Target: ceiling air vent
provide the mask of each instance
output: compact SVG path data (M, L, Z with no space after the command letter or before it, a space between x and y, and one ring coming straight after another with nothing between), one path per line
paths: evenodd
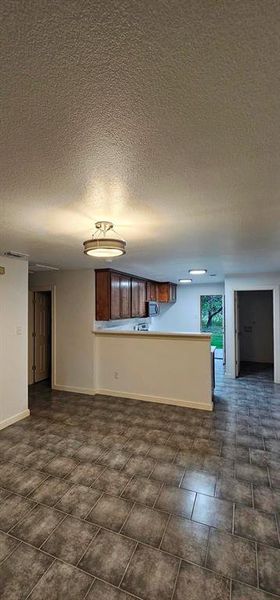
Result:
M15 258L28 259L29 255L29 254L19 252L15 251L7 251L3 252L3 255L9 257Z

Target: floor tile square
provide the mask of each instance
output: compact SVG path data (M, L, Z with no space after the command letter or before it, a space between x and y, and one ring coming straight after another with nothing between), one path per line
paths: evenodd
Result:
M2 532L0 532L0 562L8 555L13 551L20 542Z
M132 510L122 530L122 533L138 541L155 546L159 546L169 516L166 514L144 506L139 505L135 505Z
M89 575L70 565L56 561L54 561L49 570L42 577L30 595L30 600L67 600L82 600L87 592L93 580Z
M183 478L181 485L182 488L187 489L192 491L210 495L214 495L215 486L216 482L216 476L201 472L202 471L197 471L187 470Z
M236 463L235 468L235 474L237 479L243 480L251 482L262 485L268 485L268 476L267 469L263 467L260 467L256 465L252 465L244 463Z
M98 530L98 527L84 521L68 516L54 531L42 546L42 549L52 555L74 565L78 563L84 553Z
M18 538L35 546L40 547L53 530L65 516L57 510L41 505L37 505L30 514L23 518L23 520L15 526L11 532L13 536Z
M209 534L209 527L205 525L196 523L183 518L172 516L169 522L161 544L162 549L174 555L198 564L204 564Z
M269 467L269 471L271 482L272 487L275 488L280 488L280 470L278 467L277 469L275 468Z
M234 534L251 539L274 546L279 547L279 542L275 516L252 508L237 506L235 510L234 527Z
M104 467L101 465L93 463L81 463L69 474L67 480L73 483L82 485L89 486L94 483L94 482L104 470Z
M77 461L70 457L58 456L50 461L44 468L45 471L54 476L60 477L64 477L68 474L77 466Z
M127 484L130 480L130 476L129 476L124 473L114 469L109 468L105 468L99 477L93 482L93 487L104 491L110 494L118 496L123 492Z
M136 546L135 542L118 534L101 529L96 536L79 564L82 569L101 579L118 586L119 585L129 561Z
M259 586L264 590L271 593L275 594L279 594L280 586L280 549L272 548L271 547L258 544L257 551L258 556L259 578Z
M9 558L0 564L0 597L4 600L20 600L25 599L40 578L52 563L53 559L39 551L25 544L20 544L11 555Z
M162 444L163 445L153 445L149 451L147 455L157 460L161 460L167 462L172 462L177 452L176 448Z
M280 512L280 490L273 489L266 487L258 486L254 486L253 490L254 500L254 504L255 508L264 511L271 513L275 513Z
M158 499L155 506L160 509L189 518L191 517L193 507L196 494L194 492L179 488L170 486L164 486L161 491Z
M192 516L192 520L220 529L231 532L232 530L233 508L233 504L230 502L202 494L197 494Z
M100 497L102 492L82 485L74 485L57 503L55 506L56 509L72 514L77 517L85 518Z
M179 561L175 558L155 549L139 544L131 560L123 580L121 584L121 588L145 600L170 600L175 583L176 577L178 571Z
M160 490L162 486L161 482L156 481L140 477L135 477L129 482L121 496L149 506L153 506L159 494Z
M11 494L4 500L2 502L0 506L0 529L6 532L12 527L34 508L35 504L29 500L15 494Z
M52 506L71 488L71 484L62 479L50 476L29 496L33 501L51 506Z
M115 531L119 531L127 517L133 504L126 499L104 494L97 502L94 507L88 515L87 520L91 522Z
M155 464L155 460L150 457L132 456L127 463L125 469L125 473L131 476L136 475L141 475L147 477L151 474Z
M209 546L206 566L211 569L227 577L231 577L253 586L257 585L256 555L254 543L229 534L213 529L210 532Z
M91 589L87 596L86 600L133 600L135 596L132 596L123 591L118 588L112 586L112 585L96 579Z
M223 477L218 479L215 492L215 496L223 499L230 500L238 504L244 504L252 507L252 495L251 484L247 482L240 481L233 478L225 478Z
M176 588L173 600L230 600L230 580L220 576L206 569L184 562L182 563L177 581Z
M120 469L124 468L124 467L128 461L131 455L130 453L123 450L111 450L107 453L103 454L99 461L102 465L106 465L108 467L116 469Z
M126 444L124 448L124 450L132 454L133 455L146 455L151 445L151 444L143 440L139 439L130 439Z
M75 456L79 461L91 462L95 461L100 457L103 452L104 454L104 450L101 445L95 444L97 445L84 445L82 446L76 451Z
M168 463L158 462L155 467L151 475L151 478L157 480L162 481L168 484L173 485L179 485L184 473L184 469L177 465Z
M231 600L275 600L275 596L272 596L258 589L250 587L244 584L242 584L236 581L232 581L232 591Z

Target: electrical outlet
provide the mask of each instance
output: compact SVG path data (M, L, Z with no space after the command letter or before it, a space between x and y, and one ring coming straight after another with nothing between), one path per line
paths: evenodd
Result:
M120 372L116 371L114 373L114 379L116 379L116 381L119 377L119 373Z

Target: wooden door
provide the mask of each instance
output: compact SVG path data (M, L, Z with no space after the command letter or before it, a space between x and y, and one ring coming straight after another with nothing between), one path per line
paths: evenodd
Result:
M120 319L121 315L120 293L120 275L115 273L111 273L111 318L112 320L116 319Z
M131 316L131 279L128 277L121 275L120 280L120 317L124 319L126 318L130 318Z
M50 293L46 292L35 292L34 295L34 381L38 382L48 378L50 375L50 361L51 341L50 337L51 329L50 325L51 323L51 310Z

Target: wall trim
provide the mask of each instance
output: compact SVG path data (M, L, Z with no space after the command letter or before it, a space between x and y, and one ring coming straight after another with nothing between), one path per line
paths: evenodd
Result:
M108 389L97 389L94 394L132 399L156 403L172 405L188 408L192 408L200 410L213 411L213 403L209 404L203 403L196 403L191 401L180 399L166 397L156 396L151 396L134 393L130 393L121 391L116 391Z
M58 391L64 391L89 395L95 396L96 394L100 395L118 397L143 401L164 404L173 405L187 408L191 408L208 411L213 411L213 405L212 400L210 405L205 403L197 403L181 399L169 398L158 396L151 396L134 393L130 393L121 391L116 391L108 389L103 389L83 388L71 386L60 385L56 385L51 388Z
M95 396L96 392L94 388L87 388L81 387L69 386L58 384L52 385L53 390L70 392L75 393L90 395Z
M28 409L25 410L13 416L3 420L4 421L0 421L0 430L1 430L25 418L30 416L30 410Z

